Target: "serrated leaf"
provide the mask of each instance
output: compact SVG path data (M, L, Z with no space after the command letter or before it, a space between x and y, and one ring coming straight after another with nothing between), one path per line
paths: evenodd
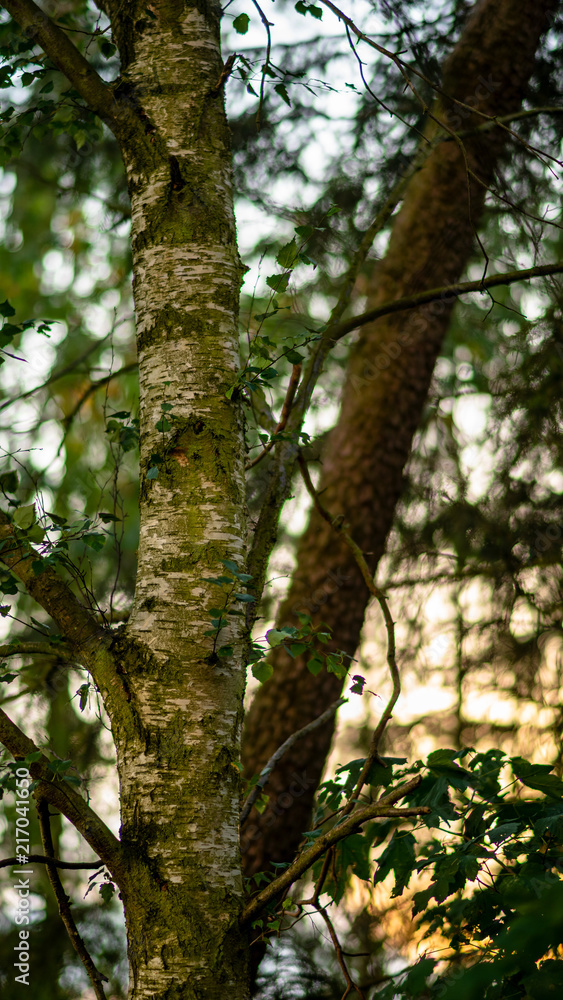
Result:
M407 833L395 831L389 844L378 860L378 866L373 880L374 884L382 881L393 871L395 876L395 884L392 894L392 898L401 895L408 883L416 868L415 849L415 838L411 833Z
M288 286L290 275L286 273L279 275L271 275L266 278L266 284L272 289L277 292L284 292Z
M293 267L298 258L298 249L295 237L291 241L281 248L276 258L276 262L285 269Z
M291 106L291 102L288 94L286 86L282 83L275 85L274 89L282 99L288 106Z

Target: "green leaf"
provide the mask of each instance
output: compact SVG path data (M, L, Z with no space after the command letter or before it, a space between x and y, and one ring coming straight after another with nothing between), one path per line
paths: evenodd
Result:
M11 470L0 475L0 491L7 493L15 493L18 487L18 474L15 470Z
M547 795L554 798L561 798L563 795L563 782L553 774L549 773L554 769L551 765L545 765L533 764L520 757L511 758L511 763L514 774L522 783L529 787L542 792Z
M47 516L51 519L54 524L60 527L64 527L67 523L68 518L61 517L51 512L46 511Z
M260 661L252 666L252 674L259 682L263 683L269 679L273 675L274 669L272 665L266 661Z
M101 550L105 545L106 541L106 535L96 532L88 532L81 537L84 543L97 552Z
M289 273L278 275L271 275L266 278L266 284L272 289L277 292L284 292L288 286L290 275Z
M299 365L305 360L305 356L292 349L286 352L285 356L289 362L293 365Z
M233 599L239 601L247 603L254 603L256 600L256 596L249 594L244 594L236 593L233 595Z
M2 303L0 303L0 316L5 318L10 317L15 315L15 310L10 304L8 300L6 300Z
M291 656L294 657L298 656L305 652L310 646L306 643L300 643L294 643L289 646L288 650Z
M103 523L118 522L122 519L113 514L104 512L100 512L98 515L99 518Z
M112 882L108 881L104 881L100 886L99 892L102 899L105 904L110 903L115 893L115 886Z
M395 897L402 894L416 868L415 849L415 837L410 833L395 831L389 844L378 860L378 866L374 878L374 883L382 882L393 870L395 877L395 885L391 895Z
M291 106L291 102L288 94L286 86L282 83L275 85L274 89L288 106Z
M221 563L229 570L234 574L238 574L238 566L234 561L230 560L221 560Z
M89 683L85 683L79 687L76 693L79 697L79 707L81 712L83 712L86 706L90 687Z
M276 258L276 262L284 269L289 269L293 267L298 258L298 249L295 237L291 241L281 248Z
M250 19L248 15L244 13L240 13L233 21L233 26L238 34L246 34L248 30Z
M21 530L27 530L34 524L36 517L35 504L33 503L28 505L18 507L13 516L13 523Z
M324 664L322 660L318 657L314 656L307 663L307 669L313 676L317 676L323 669Z
M308 225L301 226L295 227L295 233L304 241L308 240L315 232L315 227Z
M271 647L275 647L279 645L283 642L288 639L288 633L283 630L271 629L266 633L266 639Z
M146 474L146 479L152 480L157 478L159 473L159 467L155 465L150 468L149 469Z

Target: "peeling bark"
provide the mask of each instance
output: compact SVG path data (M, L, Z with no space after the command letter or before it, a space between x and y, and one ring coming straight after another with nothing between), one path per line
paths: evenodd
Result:
M364 327L350 358L339 420L325 448L321 485L323 504L333 515L344 514L351 535L364 551L374 572L382 555L402 488L403 472L425 404L433 368L449 324L453 300L432 303L414 311L386 317ZM474 235L482 214L486 186L491 183L507 134L500 129L464 141L466 160L455 142L440 143L410 183L391 235L388 251L371 276L366 310L420 290L452 283L460 279L474 246ZM452 130L466 130L484 121L468 109L472 107L494 117L518 110L533 68L537 44L556 5L552 0L480 0L468 21L462 36L444 67L443 89L450 99L440 98L433 113ZM297 566L288 595L279 612L279 624L294 624L300 610L328 623L333 628L333 647L355 655L369 594L349 550L314 511L297 550ZM266 869L271 861L288 861L309 823L312 801L331 742L333 726L330 722L290 751L270 778L270 806L260 817L254 811L242 835L245 874ZM246 773L255 774L287 736L320 714L340 693L341 681L329 674L313 678L307 671L303 657L292 661L280 646L273 655L275 674L257 693L246 719L243 750ZM291 794L298 777L306 786L301 794ZM431 139L438 125L430 120L426 134ZM460 108L450 98L460 100L466 107Z

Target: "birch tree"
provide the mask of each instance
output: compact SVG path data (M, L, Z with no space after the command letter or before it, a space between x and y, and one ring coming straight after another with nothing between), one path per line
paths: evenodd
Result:
M516 115L553 2L529 5L479 3L446 73L429 118L422 149L385 205L384 222L404 197L393 240L393 273L369 299L367 312L345 319L356 277L382 221L376 218L354 257L330 321L308 337L309 356L283 350L291 370L282 410L264 441L264 452L275 451L274 474L251 538L245 494L245 414L255 390L267 384L270 356L261 367L240 362L238 308L244 266L238 254L234 220L230 135L223 100L235 60L220 53L221 7L215 3L103 4L119 54L119 76L109 83L96 69L56 5L47 12L31 0L11 0L3 5L21 31L21 45L10 64L15 75L29 61L57 67L81 113L95 117L115 138L123 160L131 205L131 241L140 404L138 420L140 537L134 602L125 627L112 628L77 588L64 553L48 540L57 523L16 499L13 480L4 480L6 508L0 515L1 559L6 570L55 623L66 657L86 668L110 718L120 784L121 831L118 839L64 772L66 768L1 711L0 740L15 762L10 775L20 800L33 791L43 843L43 856L64 921L99 998L104 982L79 938L58 873L68 863L55 856L49 809L57 809L79 832L120 893L127 927L131 998L249 997L249 941L278 927L294 883L314 869L319 880L309 903L324 922L341 955L333 924L319 900L340 843L358 836L369 821L387 819L395 826L432 815L431 806L417 796L422 779L418 772L402 776L394 787L371 769L383 766L378 747L400 691L391 611L372 577L451 303L462 293L563 271L557 262L459 284L469 240L512 115ZM239 840L241 734L246 667L251 663L258 679L269 672L262 645L252 640L252 631L282 508L299 463L320 519L341 536L368 594L380 603L387 631L393 692L374 733L370 753L347 787L335 791L337 820L307 839L282 875L244 894ZM401 343L412 363L404 368L413 385L394 384L380 405L387 411L397 398L416 396L397 447L377 552L371 539L343 525L313 487L302 454L303 422L320 374L337 342L351 329L367 328L358 353L372 353L370 321L447 297L447 306L427 345L422 372L415 362L417 337ZM268 633L269 645L297 658L307 649L308 666L345 676L345 656L353 654L360 614L356 604L353 630L331 644L323 626L306 617ZM339 703L334 702L294 725L260 762L243 820L278 763L280 744L289 760L294 737L309 753L306 737L331 718ZM436 236L432 195L438 179L451 182L438 189L440 203L454 219L456 252L444 270L431 268ZM297 227L295 238L281 250L268 288L281 297L297 261L307 264L308 227ZM456 135L455 109L471 106L464 128L499 128L485 150ZM414 230L426 249L423 263L414 248L403 276L403 251ZM475 92L475 81L494 57L499 82ZM459 211L452 198L469 184L472 213ZM25 324L4 326L4 347L21 334ZM351 32L361 31L346 14L326 3ZM390 52L411 87L408 67ZM394 344L397 334L390 320L385 336ZM348 994L355 989L342 959ZM333 898L339 898L342 883L334 876ZM271 71L268 52L261 86ZM331 484L342 472L330 466ZM383 790L366 795L368 784Z

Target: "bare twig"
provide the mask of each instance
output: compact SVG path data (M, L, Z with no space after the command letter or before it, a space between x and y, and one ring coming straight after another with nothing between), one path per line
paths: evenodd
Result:
M484 291L497 286L508 285L533 278L563 273L563 263L556 262L546 265L539 265L531 268L492 275L486 278L463 282L424 291L389 302L343 322L329 331L333 340L337 341L350 332L383 316L410 309L438 300L446 300L470 293Z
M251 0L254 6L258 12L265 29L267 37L266 54L265 62L262 68L260 88L259 104L256 119L256 124L257 132L260 132L261 122L261 114L264 101L265 80L266 72L271 60L271 50L272 44L270 28L273 23L269 21L257 0Z
M333 517L323 506L311 480L306 463L301 454L298 454L298 461L305 484L319 513L343 539L352 552L368 589L378 602L382 611L387 632L387 658L392 680L392 692L373 734L368 755L365 761L353 792L344 810L344 815L352 811L368 777L372 764L377 760L384 766L386 766L379 756L378 749L385 728L390 719L401 690L400 679L396 657L396 649L393 619L385 595L376 585L365 558L361 550L345 529L340 519Z
M335 949L336 956L346 982L346 989L340 1000L345 1000L351 993L355 992L362 1000L366 1000L365 995L358 985L354 983L347 966L342 948L332 922L328 916L325 909L316 903L315 908L322 918L326 925Z
M78 931L70 909L71 902L65 891L56 867L48 864L48 876L57 901L59 912L69 938L85 969L92 984L97 1000L105 1000L105 992L101 983L110 981L98 971ZM50 824L48 801L36 794L37 811L42 841L45 851L50 859L54 860L55 854Z
M279 421L275 428L271 439L266 445L261 453L250 462L246 464L245 469L248 470L257 465L269 452L275 445L275 436L285 429L291 410L301 374L302 368L301 364L293 366Z
M260 773L258 780L247 797L241 811L240 820L241 826L247 819L254 803L267 782L273 770L284 755L295 743L328 721L329 719L347 699L342 697L333 703L325 712L293 734L276 750Z
M74 418L89 397L99 389L105 386L114 379L129 372L137 369L137 362L132 362L96 381L91 383L74 406L70 413L65 416L63 422L66 432Z
M93 862L65 862L54 857L35 854L26 855L27 860L26 863L34 863L43 864L50 867L67 870L87 870L98 869L104 866L104 862L100 860ZM21 858L13 857L0 860L0 868L12 867L21 865Z

